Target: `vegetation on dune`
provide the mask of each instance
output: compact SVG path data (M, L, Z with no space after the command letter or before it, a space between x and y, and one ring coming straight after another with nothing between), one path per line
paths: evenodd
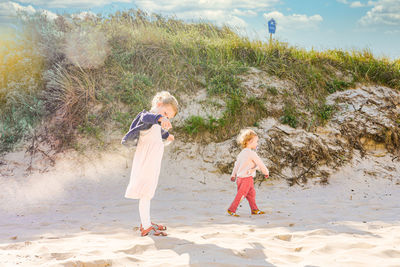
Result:
M65 15L50 21L38 13L21 22L18 32L8 32L8 38L1 38L0 65L0 152L8 151L20 140L33 134L33 129L39 125L45 139L50 140L52 145L58 149L77 144L79 137L90 138L92 143L100 147L107 145L105 131L110 129L120 134L127 130L132 118L138 111L149 107L151 97L160 89L167 90L177 96L205 89L209 95L223 98L226 102L226 109L221 118L189 117L182 128L176 129L180 134L196 138L207 133L218 141L233 137L242 127L256 125L258 120L268 115L268 98L281 94L274 87L267 87L266 94L258 98L247 96L238 76L245 75L249 67L255 67L267 73L292 82L297 90L284 95L285 104L277 116L292 127L302 127L309 130L328 121L335 111L335 107L324 104L326 96L353 86L356 82L370 82L400 89L400 60L393 61L383 58L376 58L368 51L308 51L277 42L270 44L241 37L228 27L218 27L209 23L186 23L177 19L147 14L140 10L130 10L103 17L90 16L83 19Z
M42 80L43 62L43 58L33 45L35 41L29 34L29 32L25 31L18 34L14 31L4 29L0 29L0 125L0 152L12 149L14 144L18 142L23 136L31 134L35 126L44 112L43 103L39 96L40 92L43 87Z

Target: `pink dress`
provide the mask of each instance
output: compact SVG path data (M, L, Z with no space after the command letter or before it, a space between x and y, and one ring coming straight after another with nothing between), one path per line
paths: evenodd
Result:
M125 194L126 198L138 199L143 198L153 198L158 182L160 172L161 162L164 150L164 146L161 135L161 126L155 123L150 129L141 131L132 166L130 181Z

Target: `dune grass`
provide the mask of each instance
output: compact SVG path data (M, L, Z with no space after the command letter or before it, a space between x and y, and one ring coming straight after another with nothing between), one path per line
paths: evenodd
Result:
M221 119L212 118L190 117L178 131L191 136L199 136L206 132L217 133L217 140L223 140L236 134L243 127L255 125L257 121L268 114L265 104L266 98L255 99L246 97L238 75L245 75L248 67L255 67L277 77L293 82L304 100L295 107L285 105L280 114L282 121L293 127L299 127L300 110L307 110L313 117L308 119L317 125L325 123L336 109L325 105L326 95L351 87L357 82L374 83L400 89L400 60L394 61L374 57L370 51L343 51L339 50L309 51L278 42L270 44L240 36L228 27L219 27L205 22L189 23L132 9L122 12L117 12L106 17L88 17L80 19L65 15L51 21L37 14L24 21L19 32L9 38L0 55L0 113L1 123L0 151L10 150L22 137L31 135L31 131L40 121L48 123L49 133L61 148L70 146L81 137L94 137L93 142L107 145L103 131L110 126L121 132L126 131L131 120L138 111L149 107L151 97L159 90L167 90L179 97L183 93L190 93L206 88L208 95L220 97L226 101L227 107ZM296 99L296 95L287 95L288 104ZM276 96L277 90L271 87L268 91Z

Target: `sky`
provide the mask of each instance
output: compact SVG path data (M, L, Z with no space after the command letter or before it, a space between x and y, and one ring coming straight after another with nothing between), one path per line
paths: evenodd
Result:
M74 13L81 14L88 12L105 15L120 10L125 10L131 8L139 8L151 13L156 13L175 17L189 22L198 20L214 22L218 25L228 25L234 27L240 34L248 36L252 39L269 40L267 23L272 17L276 22L276 32L272 37L280 41L286 42L290 45L310 49L322 50L329 49L369 49L378 57L384 56L393 59L400 59L400 0L362 0L358 1L348 0L224 0L115 0L28 0L10 1L0 0L0 24L6 24L13 20L18 10L23 10L27 12L45 12L50 19L56 17L56 14Z

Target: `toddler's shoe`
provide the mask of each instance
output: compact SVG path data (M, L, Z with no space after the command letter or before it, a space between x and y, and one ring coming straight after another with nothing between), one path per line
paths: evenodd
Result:
M258 210L260 209L255 209L257 210L252 210L251 214L254 215L258 215L265 214L265 212L263 211Z
M230 216L239 217L241 217L239 215L234 212L233 212L228 209L227 211Z

